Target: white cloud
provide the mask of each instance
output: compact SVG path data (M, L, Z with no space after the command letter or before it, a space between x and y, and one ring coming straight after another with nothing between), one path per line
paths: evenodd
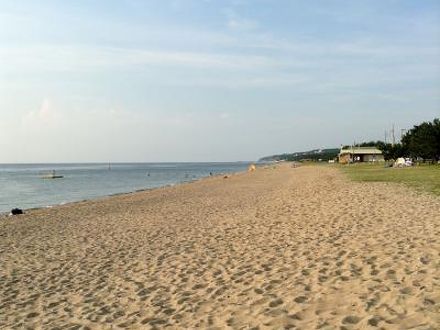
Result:
M27 128L30 126L34 126L51 125L56 123L59 118L59 114L55 110L50 99L47 97L43 99L41 104L38 110L32 110L25 114L22 120L22 124ZM42 128L41 126L37 128Z
M0 163L5 161L22 162L42 161L46 162L107 161L123 161L192 160L191 155L210 151L209 144L201 146L202 137L215 131L220 132L223 127L217 116L204 115L193 112L181 112L162 114L156 111L144 112L129 111L123 108L101 108L76 110L68 109L56 110L50 98L44 98L37 110L31 111L24 115L20 126L5 125L0 132L0 142L3 152L0 156ZM217 160L222 159L217 156Z
M50 100L47 98L46 97L43 101L41 106L40 109L37 114L39 118L46 121L51 119L52 117L53 119L53 109L52 111Z
M255 30L258 26L259 25L257 21L256 20L247 18L240 15L233 8L229 8L224 11L226 16L226 25L229 29L241 31L246 31L244 32Z
M242 18L234 17L230 17L227 22L227 26L231 29L238 30L243 30L247 31L256 29L258 27L258 23L256 21Z
M278 62L264 56L252 56L235 54L231 55L222 55L217 53L172 51L135 49L110 47L39 45L41 46L4 47L0 49L0 61L7 64L10 70L30 70L67 71L88 70L105 69L132 66L172 66L221 69L247 69L279 66Z

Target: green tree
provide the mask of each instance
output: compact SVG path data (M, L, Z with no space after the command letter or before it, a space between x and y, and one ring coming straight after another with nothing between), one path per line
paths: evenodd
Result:
M397 158L407 156L407 151L405 147L401 144L395 144L385 143L381 141L377 141L376 147L380 150L381 150L385 160L396 160Z
M410 130L402 137L402 145L404 149L406 149L411 157L418 158L429 159L437 161L440 159L440 119L436 118L431 122L424 122L419 125L416 125Z

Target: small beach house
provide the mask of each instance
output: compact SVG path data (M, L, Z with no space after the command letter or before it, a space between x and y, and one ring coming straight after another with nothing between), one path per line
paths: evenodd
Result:
M344 164L358 162L372 162L385 161L381 151L374 147L347 147L345 148L341 148L338 158L340 163Z

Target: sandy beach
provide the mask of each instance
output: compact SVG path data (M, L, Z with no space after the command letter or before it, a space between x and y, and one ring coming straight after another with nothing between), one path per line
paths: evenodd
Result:
M0 218L0 329L195 329L440 329L440 198L393 184L351 182L337 169L325 166L308 166L293 168L286 164L227 177L212 177L193 183L44 209L32 210L23 216Z

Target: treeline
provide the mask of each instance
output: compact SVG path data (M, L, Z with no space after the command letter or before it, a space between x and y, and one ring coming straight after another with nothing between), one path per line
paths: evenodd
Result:
M404 134L399 143L386 143L382 141L372 141L355 144L354 147L375 147L382 151L385 160L395 160L401 157L409 157L415 160L431 161L434 162L440 160L440 119L436 118L431 122L424 122L415 126ZM261 158L260 161L300 161L309 160L316 161L320 160L325 161L335 159L339 153L339 149L334 148L332 149L317 149L304 152L288 153ZM347 146L342 147L345 149L352 146Z
M326 161L334 159L339 153L339 149L335 148L329 149L319 149L302 152L287 153L276 155L265 157L260 159L260 161L306 161L304 160L316 161L320 160L322 161Z
M434 162L440 160L440 119L436 118L431 122L424 122L418 125L416 125L402 136L400 143L391 144L380 141L374 141L358 144L356 146L364 147L373 146L381 150L385 160L395 160L401 157L409 157L417 160L430 161Z

